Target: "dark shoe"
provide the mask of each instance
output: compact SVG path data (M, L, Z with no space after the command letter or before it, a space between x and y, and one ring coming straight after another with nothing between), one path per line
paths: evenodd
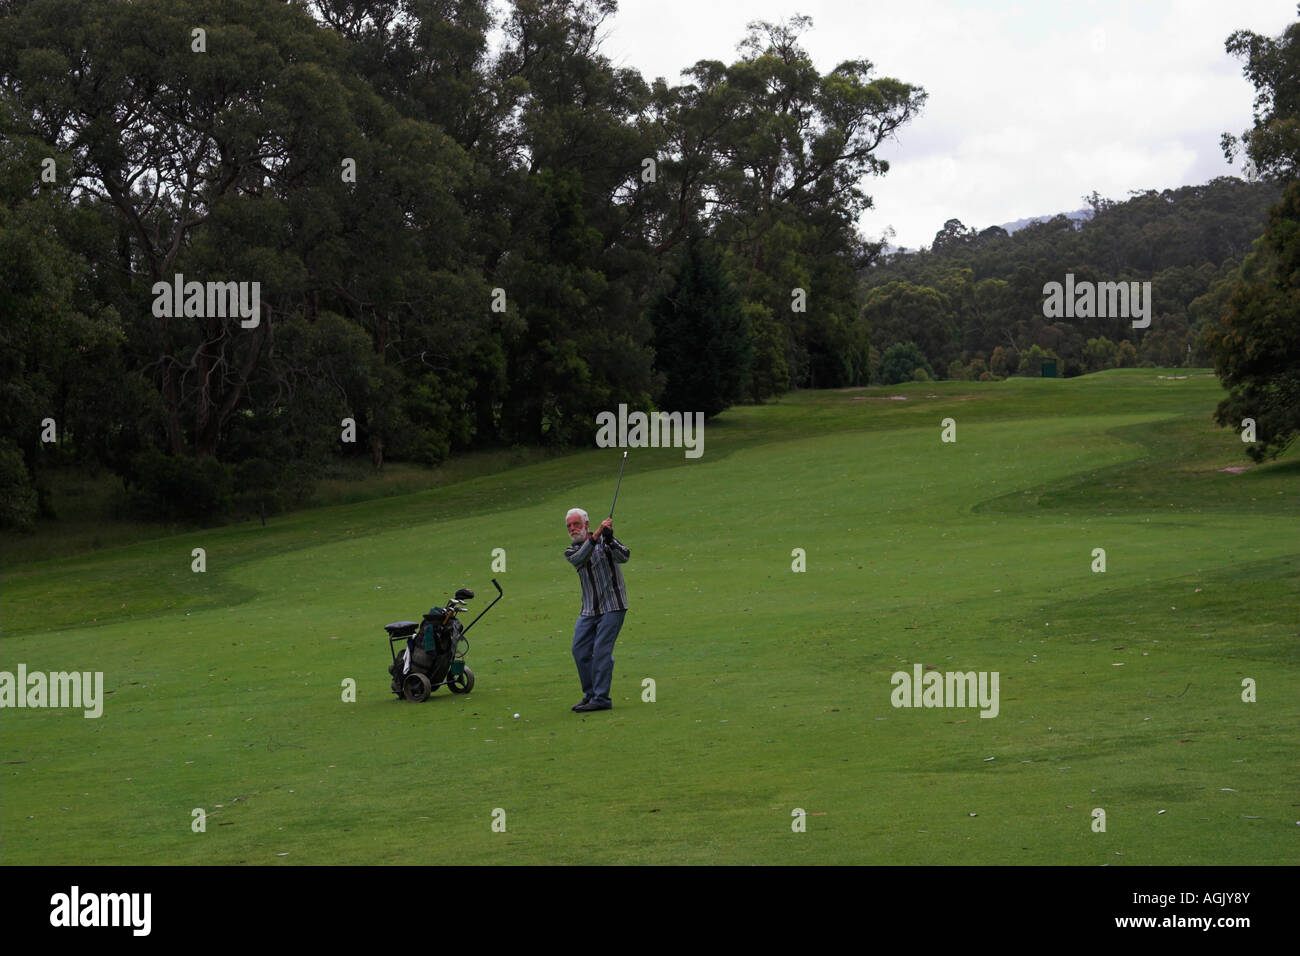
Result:
M612 703L598 703L594 701L588 701L575 706L573 709L576 712L588 712L608 710L612 709Z
M571 709L576 712L585 705L589 704L593 697L585 696L579 703L574 705Z

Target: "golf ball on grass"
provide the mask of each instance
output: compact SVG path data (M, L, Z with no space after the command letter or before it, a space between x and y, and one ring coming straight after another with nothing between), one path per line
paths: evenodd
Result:
M513 716L514 719L517 719L521 716L517 713L516 712Z

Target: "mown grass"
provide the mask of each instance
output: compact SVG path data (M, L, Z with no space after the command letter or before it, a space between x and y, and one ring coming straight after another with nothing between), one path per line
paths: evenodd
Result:
M1236 476L1217 469L1246 462L1238 439L1208 422L1220 393L1214 378L1157 379L1162 370L1129 370L1072 380L926 384L860 391L803 393L765 407L732 409L706 429L705 456L694 462L672 448L631 451L616 522L634 557L626 569L633 608L616 649L615 710L583 718L568 711L579 693L569 649L578 585L563 557L562 514L574 503L600 515L617 471L617 451L600 449L514 467L431 490L304 511L272 521L197 531L6 569L2 668L103 670L109 695L97 721L64 709L5 712L0 859L7 863L437 863L413 844L444 846L448 863L1294 863L1294 745L1300 604L1295 456ZM389 695L384 622L415 616L463 584L486 596L496 575L507 596L471 634L475 693L410 706ZM918 663L941 670L999 672L999 716L984 720L976 709L892 708L890 674ZM190 572L192 548L206 548L207 573ZM940 442L940 421L955 418L958 442ZM791 832L793 810L807 811L807 833ZM1241 701L1245 677L1257 681L1257 703ZM1092 809L1106 810L1107 832L1092 832ZM207 811L207 832L192 832L193 809ZM493 548L506 550L507 571L492 571ZM806 550L806 572L792 572L793 549ZM1106 550L1106 573L1092 572L1095 548ZM356 703L342 701L344 680L356 680ZM491 830L494 810L505 811L506 832ZM644 679L654 680L655 703L642 701Z

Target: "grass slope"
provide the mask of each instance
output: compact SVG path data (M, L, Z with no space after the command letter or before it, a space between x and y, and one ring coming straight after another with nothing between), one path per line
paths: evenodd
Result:
M618 468L615 451L589 451L423 492L302 512L271 522L194 532L5 570L0 668L103 670L109 693L99 720L68 710L5 710L0 775L0 861L7 863L708 863L1295 863L1294 741L1300 602L1296 457L1235 476L1217 470L1244 461L1238 439L1208 423L1220 389L1212 376L1164 380L1161 370L1124 370L1060 382L942 383L794 395L771 407L732 409L706 428L705 457L692 462L671 448L632 451L617 523L633 554L626 571L633 608L616 649L615 710L583 718L568 711L580 694L569 650L579 586L563 557L563 512L576 503L599 515ZM415 617L463 584L489 595L493 548L506 549L505 600L471 633L475 693L410 706L389 695L384 622ZM917 663L943 671L998 671L1000 711L891 707L891 674ZM207 573L190 572L192 548L206 548ZM1241 701L1243 677L1258 681L1258 703ZM956 419L957 442L939 441L944 417ZM807 833L791 832L793 809L807 811ZM1106 833L1091 831L1092 809L1107 811ZM1105 548L1107 572L1092 573L1093 548ZM791 571L793 548L806 549L807 571ZM191 831L193 809L207 811L206 833ZM413 853L413 833L445 851ZM357 702L341 701L344 679L356 680ZM643 679L654 679L657 701L642 702ZM505 811L505 833L490 828L495 809Z

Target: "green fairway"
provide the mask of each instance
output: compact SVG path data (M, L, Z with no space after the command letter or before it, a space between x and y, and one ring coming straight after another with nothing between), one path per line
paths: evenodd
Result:
M1300 453L1237 475L1220 469L1247 464L1239 437L1209 421L1222 390L1206 371L1129 369L1066 380L924 383L864 390L794 393L773 406L733 408L705 427L703 458L691 461L677 448L631 450L615 523L632 556L624 568L631 608L616 649L613 711L579 716L568 709L582 696L569 648L580 587L563 555L568 507L605 515L621 457L615 449L579 452L420 492L326 508L3 569L1 669L102 671L107 694L98 720L71 709L5 709L0 760L0 861L7 864L465 863L1284 864L1300 861L1296 728L1300 671ZM408 704L389 693L386 622L417 618L463 585L476 589L473 614L489 602L495 576L506 596L470 634L474 693ZM942 672L998 672L998 714L985 720L977 707L893 707L891 675L920 665ZM206 573L191 572L192 549L206 549ZM941 442L942 419L955 419L956 442ZM1243 678L1256 681L1257 702L1243 702ZM793 549L806 551L806 571L792 571ZM491 571L495 548L505 549L506 571ZM206 811L206 832L192 830L195 808ZM792 830L795 809L806 812L806 833ZM1093 832L1093 809L1105 811L1105 832ZM356 681L356 702L343 701L344 680ZM1105 573L1092 571L1096 548L1105 549Z

